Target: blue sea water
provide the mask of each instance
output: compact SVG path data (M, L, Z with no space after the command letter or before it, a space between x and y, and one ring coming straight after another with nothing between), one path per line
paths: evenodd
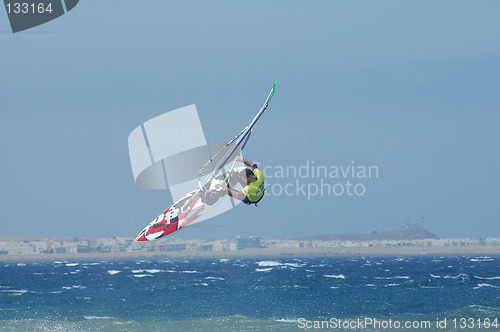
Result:
M443 331L500 330L500 325L483 325L484 320L494 323L495 319L500 320L500 257L427 257L342 257L291 257L224 259L89 261L2 263L0 267L0 331L135 331L144 330L175 331L302 331L314 326L315 322L328 321L330 325L322 325L323 330L338 329L330 323L333 318L351 321L369 318L387 321L428 321L433 323L427 330ZM352 330L388 330L387 326L358 326ZM474 319L476 325L460 325L460 319ZM447 318L447 329L438 328L437 321Z

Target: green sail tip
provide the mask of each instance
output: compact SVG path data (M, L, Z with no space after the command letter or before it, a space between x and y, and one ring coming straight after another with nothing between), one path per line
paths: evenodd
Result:
M276 86L277 86L278 82L279 81L275 81L273 85L271 97L270 97L268 102L270 102L272 99L274 95Z

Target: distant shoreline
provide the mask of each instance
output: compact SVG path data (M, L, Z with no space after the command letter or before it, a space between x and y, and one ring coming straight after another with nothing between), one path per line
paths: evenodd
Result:
M135 252L101 253L57 254L0 255L0 262L56 261L131 260L171 259L230 258L236 259L241 258L264 257L281 257L285 258L311 256L321 257L336 256L432 256L481 255L500 255L500 246L468 246L440 247L436 246L422 247L364 247L300 248L267 248L249 249L238 251L196 251L194 252L182 251Z

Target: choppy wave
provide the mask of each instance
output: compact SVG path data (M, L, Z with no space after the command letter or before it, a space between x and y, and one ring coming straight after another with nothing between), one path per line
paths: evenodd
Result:
M275 261L260 261L255 263L260 267L284 267L297 268L302 267L305 265L301 263L283 263Z
M281 266L282 264L282 263L274 261L260 261L255 263L260 267L274 267Z
M225 278L217 277L213 277L209 276L204 279L215 280L225 280Z
M468 279L469 277L468 275L464 273L461 273L455 276L451 275L438 276L440 275L429 274L432 278L441 279L439 278L448 279Z
M500 280L500 276L489 277L485 277L477 276L475 274L474 278L488 280Z
M484 287L489 288L487 287L492 288L500 288L500 286L496 286L486 283L481 283L479 284L475 287L473 288L475 289L486 288Z
M67 290L74 289L84 289L88 288L86 286L78 285L73 285L71 286L64 286L61 288Z
M494 261L494 259L488 256L483 256L481 257L471 258L470 261L475 262L485 262Z
M132 274L133 272L134 274L147 272L147 273L152 274L163 272L165 272L164 270L156 269L141 269L137 270L131 270ZM173 272L175 272L174 270Z
M145 271L152 274L163 272L165 271L158 269L146 269Z
M374 279L384 280L401 279L410 279L410 277L408 276L394 276L390 277L374 277Z
M274 320L277 322L292 323L297 323L299 319L297 317L297 319L282 318Z
M29 291L25 289L18 289L20 290L12 289L8 289L6 290L1 290L0 292L5 293L7 293L13 296L19 296L28 293Z
M84 318L88 320L101 319L113 319L113 317L103 316L84 316Z
M149 277L153 277L153 275L151 274L134 274L133 277L140 278Z

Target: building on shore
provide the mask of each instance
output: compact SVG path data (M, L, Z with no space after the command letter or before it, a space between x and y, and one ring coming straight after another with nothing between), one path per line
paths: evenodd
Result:
M262 240L258 237L237 237L232 240L228 239L222 240L201 240L197 239L185 240L175 238L143 243L135 242L133 238L115 237L109 237L93 240L89 238L59 239L51 239L29 238L6 236L0 236L0 256L7 255L39 255L64 254L115 253L188 252L225 252L251 250L259 248L300 250L302 248L354 248L413 247L473 247L500 246L500 238L472 239L443 239L417 225L407 224L392 231L378 232L362 235L327 235L307 237L292 239L270 239Z
M236 240L236 250L243 250L253 248L261 248L260 238L258 237L254 237L250 236L252 237L237 237Z

